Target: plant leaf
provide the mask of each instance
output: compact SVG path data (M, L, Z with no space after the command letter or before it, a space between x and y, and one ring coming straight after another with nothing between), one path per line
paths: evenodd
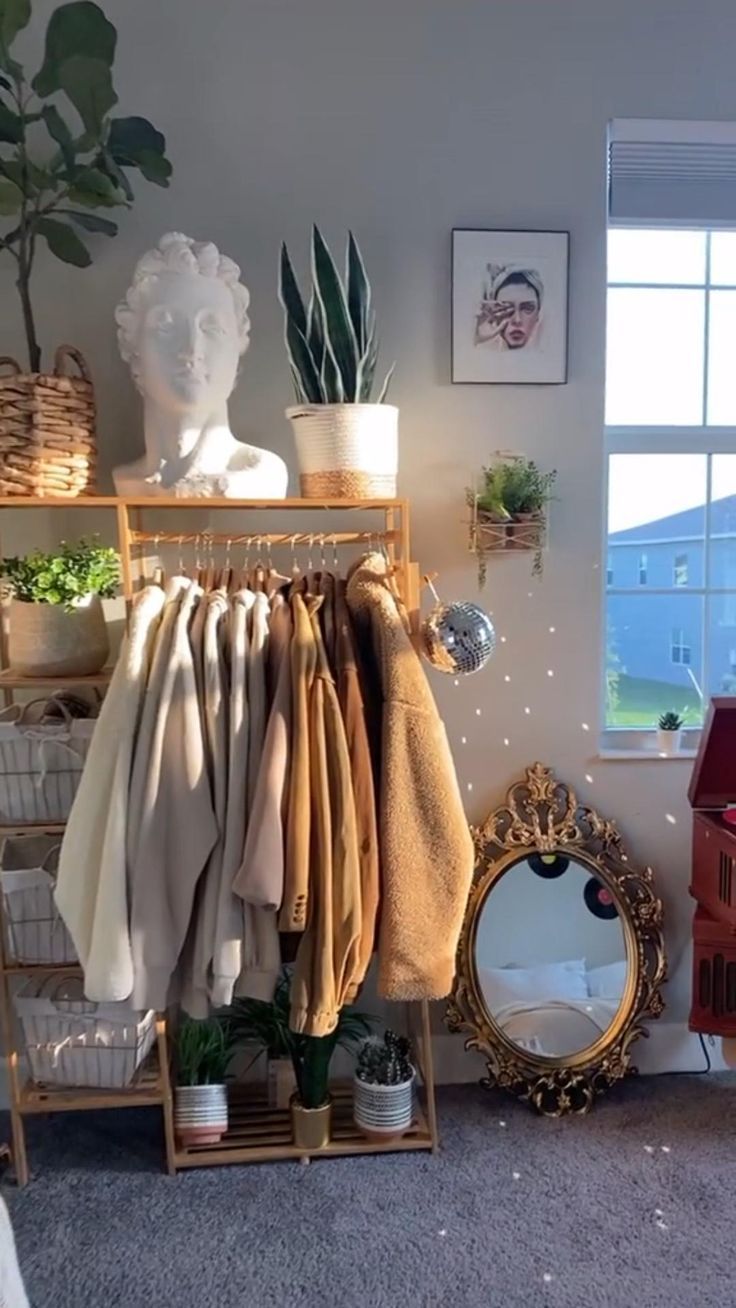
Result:
M315 290L320 302L327 352L331 355L340 375L344 398L348 403L356 400L356 380L359 357L356 336L352 325L342 284L330 252L316 225L313 229L312 254L312 273Z
M299 374L304 391L310 403L325 403L325 398L323 394L321 378L316 368L306 339L294 320L287 315L285 332L287 351L292 365Z
M75 232L69 226L52 218L44 217L37 222L37 230L45 238L52 253L63 261L78 267L88 267L92 261L89 252Z
M136 116L116 118L111 121L109 134L106 147L117 161L125 163L135 162L142 153L152 152L160 156L164 156L166 147L165 137L145 118Z
M87 131L99 139L105 117L117 102L117 96L113 88L110 68L101 60L79 55L66 59L59 69L59 79L60 87L77 110Z
M320 305L313 292L307 310L307 342L317 371L321 374L324 357L325 347Z
M170 162L165 156L153 151L142 151L135 164L146 180L162 187L168 187L170 178L173 170Z
M0 215L7 216L17 213L20 210L22 202L22 192L14 183L8 180L0 179Z
M326 403L342 403L345 399L345 395L341 376L334 357L329 341L327 339L321 374L321 381Z
M0 0L0 61L6 66L3 61L3 54L6 53L18 33L28 25L31 15L31 9L30 0Z
M66 169L70 172L75 168L75 155L74 140L71 132L55 105L44 105L42 112L42 116L48 131L53 140L59 145Z
M62 5L51 14L46 33L44 61L41 69L31 84L39 96L45 97L61 89L67 89L62 78L62 69L68 61L80 58L100 64L108 70L108 77L114 61L117 34L115 27L109 22L100 8L89 0L75 0L75 2Z
M115 222L92 213L69 210L55 210L58 217L67 219L83 229L90 232L104 234L111 237L116 235L118 231L118 226Z
M386 376L380 393L378 398L377 403L381 404L385 402L396 365L395 361L391 366Z
M22 121L20 116L0 101L0 142L13 144L17 144L22 138Z
M88 208L103 207L114 207L122 202L117 187L107 174L100 169L93 167L82 169L75 175L74 184L70 189L69 196L71 202Z
M347 249L346 274L348 293L348 307L358 346L359 355L363 355L368 344L371 291L361 253L352 232L349 232Z
M95 167L104 173L123 193L129 202L133 202L134 194L126 174L109 152L104 148L95 160Z
M307 318L302 297L293 269L286 244L282 242L280 258L279 299L288 317L292 319L294 323L303 336L307 336Z

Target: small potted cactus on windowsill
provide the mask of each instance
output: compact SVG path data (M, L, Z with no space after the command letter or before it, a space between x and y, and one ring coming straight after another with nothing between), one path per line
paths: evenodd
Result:
M675 711L671 710L662 713L658 720L657 737L657 746L659 754L674 755L680 752L683 722L683 717Z
M411 1045L407 1038L387 1029L383 1037L368 1037L360 1048L355 1070L353 1111L356 1125L369 1140L383 1142L398 1139L411 1127L413 1116L413 1086L415 1071L411 1061Z

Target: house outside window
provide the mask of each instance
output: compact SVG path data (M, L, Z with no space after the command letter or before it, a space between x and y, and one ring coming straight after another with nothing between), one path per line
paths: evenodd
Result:
M677 628L672 630L671 641L671 662L675 665L679 665L689 667L691 663L691 647L686 641L685 633L682 628Z

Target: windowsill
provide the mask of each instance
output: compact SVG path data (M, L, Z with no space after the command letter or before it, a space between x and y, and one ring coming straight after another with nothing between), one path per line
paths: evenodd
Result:
M653 748L627 749L601 748L595 757L600 761L617 761L676 762L693 760L697 755L697 750L693 748L684 748L675 754L664 754Z

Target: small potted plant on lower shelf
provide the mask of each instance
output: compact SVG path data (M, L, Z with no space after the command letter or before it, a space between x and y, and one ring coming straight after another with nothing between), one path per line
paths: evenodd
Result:
M383 1037L369 1037L360 1048L354 1077L354 1120L361 1131L368 1139L383 1142L400 1138L411 1127L413 1115L413 1086L415 1071L411 1061L411 1045L407 1038L387 1029Z
M72 543L62 542L57 550L49 553L35 551L23 557L6 557L0 561L0 574L10 591L8 650L9 664L13 671L25 676L85 676L101 671L109 655L109 641L101 599L115 596L119 582L119 559L116 551L93 538Z
M182 1015L177 1032L175 1049L176 1059L175 1125L180 1142L186 1147L217 1144L228 1129L228 1103L225 1079L234 1048L234 1038L227 1021L214 1017L200 1021Z
M332 1057L338 1048L353 1049L370 1031L373 1019L349 1006L341 1009L335 1031L323 1037L312 1037L294 1031L289 1027L290 1004L290 972L286 968L281 972L272 1003L251 999L235 1000L229 1012L229 1023L232 1037L238 1044L255 1046L267 1052L270 1064L290 1058L294 1089L289 1101L293 1140L296 1146L310 1152L324 1147L329 1143L331 1132L332 1102L329 1092L329 1074ZM281 1097L278 1088L270 1085L270 1098Z
M662 713L658 720L657 737L657 745L659 753L673 755L679 752L681 745L682 729L684 720L682 716L675 711L671 710Z

